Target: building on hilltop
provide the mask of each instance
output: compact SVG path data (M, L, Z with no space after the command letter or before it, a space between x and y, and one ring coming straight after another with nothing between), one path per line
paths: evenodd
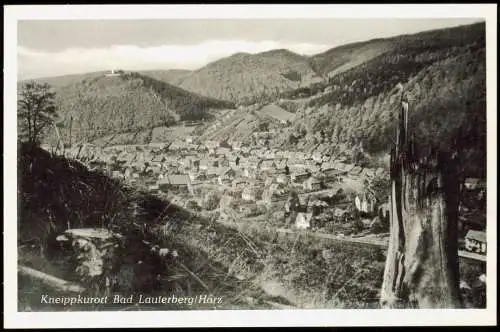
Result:
M119 76L125 73L123 72L125 71L121 70L113 69L111 70L107 73L105 75L106 77Z

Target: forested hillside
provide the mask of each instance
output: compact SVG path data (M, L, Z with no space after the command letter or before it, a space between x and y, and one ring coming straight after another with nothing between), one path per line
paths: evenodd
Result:
M289 128L282 128L282 135L275 135L271 145L291 149L309 149L323 142L346 149L362 146L365 152L376 155L387 153L392 146L396 133L395 126L400 105L401 92L395 87L401 83L409 99L411 129L423 148L432 146L461 151L466 173L470 175L481 176L485 175L486 127L486 84L485 25L481 23L466 26L343 46L311 58L311 63L319 73L329 77L323 81L279 94L278 105L297 115ZM228 134L235 133L233 139L241 139L241 131L247 120L240 116L238 122L228 120L220 125ZM250 112L263 104L274 102L278 97L260 98L260 102L242 111ZM253 126L253 120L247 124Z
M400 95L394 87L401 82L410 100L410 125L420 141L449 148L459 147L467 159L473 158L482 165L473 172L484 173L486 134L486 81L484 24L478 24L457 29L449 29L431 33L423 33L420 39L416 36L396 38L400 46L356 67L331 77L323 87L318 85L283 95L285 99L301 101L304 105L300 110L291 133L303 139L319 136L335 143L346 142L356 146L361 142L365 149L371 152L388 151L395 136L395 127Z
M243 104L250 104L260 99L264 99L270 96L276 97L279 92L297 88L319 78L310 66L308 58L299 55L287 50L275 50L258 54L238 53L211 63L200 69L193 72L182 79L181 88L215 98L234 101Z
M64 118L64 130L67 134L71 122L72 138L77 139L91 139L107 134L112 134L150 129L160 126L167 126L183 120L208 120L211 116L210 109L233 108L232 103L199 96L185 90L138 73L126 73L119 76L102 76L85 80L80 83L66 86L57 90L57 103L60 115Z
M474 159L470 172L481 175L485 173L486 112L485 23L470 25L356 43L337 47L311 57L306 57L281 49L256 54L238 53L211 63L196 71L170 70L158 70L107 77L100 73L93 73L77 76L73 75L44 79L55 84L60 111L65 119L66 133L69 119L73 117L73 137L96 137L122 132L131 132L172 124L179 120L209 120L212 115L210 109L234 108L233 103L247 106L240 112L252 112L267 104L275 103L296 115L290 127L283 129L282 135L275 135L272 145L287 147L313 146L321 141L340 146L361 146L369 153L386 153L392 145L395 134L395 125L400 95L395 88L401 82L410 99L410 126L424 146L437 145L449 148L459 148L466 160ZM222 136L238 140L249 135L251 128L260 128L263 120L251 115L236 114L230 119L218 119L218 126L205 125L204 137Z
M148 70L138 71L142 74L153 78L160 81L175 85L179 85L183 78L192 72L188 70L176 69L170 69L168 70Z

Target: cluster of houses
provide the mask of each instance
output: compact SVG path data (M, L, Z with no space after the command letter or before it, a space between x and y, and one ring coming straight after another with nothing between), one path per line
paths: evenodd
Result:
M376 169L365 168L345 162L345 159L330 155L327 144L319 144L311 152L281 150L264 147L254 147L237 142L215 141L198 142L192 137L188 137L184 140L158 144L115 146L106 148L88 147L79 153L91 168L103 169L112 177L122 179L129 183L145 185L150 191L161 194L171 192L196 198L202 190L208 187L220 191L231 191L244 204L266 203L271 204L284 202L292 188L303 195L311 195L321 192L336 191L335 185L347 178L360 180L386 174L382 168ZM308 214L299 216L298 225L306 224L310 219ZM363 209L370 211L373 207L366 208L367 203L361 203ZM264 133L256 133L259 139L266 137ZM320 206L316 210L324 208Z
M182 141L176 141L166 144L117 146L103 149L97 153L94 148L88 163L92 167L105 167L111 176L124 179L132 183L145 179L151 190L167 190L173 188L193 193L196 186L209 183L224 187L238 187L245 188L241 197L244 201L254 201L258 199L254 193L267 189L279 193L278 189L287 186L298 187L304 191L313 192L328 188L328 184L342 181L342 177L367 178L384 174L384 169L370 169L346 163L341 159L322 153L328 147L320 145L311 153L254 147L232 142L231 146L227 142L208 141L198 145L191 136ZM279 195L268 194L269 199Z
M284 206L291 189L300 193L301 198L319 194L332 195L335 185L347 178L362 180L373 177L386 175L383 169L363 168L346 162L340 158L330 155L324 145L320 144L310 153L247 146L238 142L210 141L199 143L192 137L188 137L184 140L158 144L117 146L106 148L99 148L93 145L78 149L79 158L84 160L90 167L103 169L112 177L123 179L132 184L137 183L145 184L149 190L158 193L174 192L196 197L198 188L209 186L215 190L223 191L227 189L236 194L242 205L241 210L257 203L280 203ZM358 193L353 202L357 210L367 215L377 215L387 224L389 216L388 205L377 201L368 193ZM295 226L301 228L309 228L314 217L329 207L321 200L308 200L306 209L296 215ZM466 250L485 253L484 233L473 231L466 236ZM467 178L464 184L464 189L471 191L485 190L484 180ZM346 213L344 209L332 207L339 216Z

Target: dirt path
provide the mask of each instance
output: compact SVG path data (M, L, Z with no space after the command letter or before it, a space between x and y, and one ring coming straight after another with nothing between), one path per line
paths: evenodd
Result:
M372 236L355 237L339 236L331 234L316 232L305 230L300 231L291 229L275 227L268 225L262 225L263 222L259 222L248 220L243 221L245 222L229 221L220 219L216 221L228 227L235 227L240 230L244 230L249 227L258 227L260 228L265 227L266 229L281 233L293 235L304 234L314 237L336 241L340 242L361 243L359 244L373 245L385 248L388 247L388 240L381 238L376 238Z
M389 244L387 235L384 233L382 238L373 236L366 236L354 237L340 236L326 233L309 231L307 230L297 230L275 227L267 225L262 225L263 221L244 220L244 222L228 221L219 219L218 222L228 227L235 227L240 230L243 231L249 227L257 227L261 228L264 227L268 230L271 230L280 233L295 236L299 234L303 234L321 239L325 239L340 242L356 243L375 246L383 248L387 248ZM459 250L458 253L459 257L479 261L486 262L486 257L487 256L468 252L464 250Z

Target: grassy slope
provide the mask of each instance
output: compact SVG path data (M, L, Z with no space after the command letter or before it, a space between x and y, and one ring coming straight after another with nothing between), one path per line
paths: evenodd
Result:
M34 239L47 247L46 256L54 258L42 261L34 254L19 248L20 262L70 280L72 276L57 259L57 254L51 250L54 237L66 229L66 222L70 220L72 227L105 226L127 235L130 251L126 255L126 259L131 261L144 259L140 244L143 239L179 251L179 260L172 262L167 274L168 287L158 291L149 288L145 293L167 295L173 291L177 296L209 293L225 296L225 308L270 308L266 300L291 305L290 298L299 306L333 307L338 306L361 306L365 298L375 296L380 277L383 257L378 255L378 263L372 264L376 259L370 256L376 252L362 248L332 247L337 258L343 261L348 260L351 268L342 264L336 267L336 259L324 263L318 255L323 248L321 243L297 241L255 231L249 236L238 231L180 209L166 201L128 187L99 173L89 171L80 164L60 157L53 157L42 150L29 150L24 145L20 151L20 196L19 243ZM20 284L20 311L30 306L32 310L62 310L58 307L40 308L36 303L41 293L48 291L45 287L24 278ZM353 277L353 273L359 276L356 264L369 265L361 280L357 278L353 286L340 288ZM285 285L282 294L268 294L263 289L270 281ZM343 301L349 297L353 300L348 303ZM106 309L90 307L86 310ZM345 294L336 298L334 293Z
M143 246L143 239L178 252L178 258L167 260L167 271L162 274L164 282L160 288L154 288L149 281L154 267L146 263L141 270L142 292L148 295L161 295L192 296L203 294L223 295L224 303L219 308L264 309L274 307L268 301L304 308L376 308L385 259L383 250L371 247L319 241L304 234L297 236L281 236L264 226L251 225L241 231L216 223L217 214L211 218L203 217L182 209L161 198L127 186L98 172L90 171L82 164L59 157L54 157L41 149L30 149L23 145L19 152L19 208L20 214L18 224L19 262L63 278L76 281L53 245L55 236L64 231L69 220L71 227L108 227L125 235L128 243L124 257L125 265L145 259L149 248ZM40 295L51 291L32 280L21 278L19 285L19 310L38 310L59 311L67 308L40 306ZM213 307L204 305L192 306L162 306L133 307L127 310L209 309ZM45 247L46 258L42 259L34 252L21 245L28 242L41 243ZM460 270L466 281L472 282L480 271L463 263ZM91 307L77 310L124 310L123 306Z
M270 308L269 304L262 302L248 304L247 297L266 299L271 298L257 286L253 286L239 280L221 263L213 260L213 255L200 250L187 242L179 241L177 234L188 231L194 216L165 200L127 186L98 172L90 171L79 163L60 157L54 157L45 151L38 149L32 149L23 144L19 152L19 172L20 182L19 193L20 213L18 223L19 262L67 280L75 280L73 274L66 269L65 261L60 258L54 242L55 236L63 232L69 219L71 227L107 227L125 235L128 243L124 258L126 264L145 259L148 249L143 246L143 240L152 242L179 252L178 260L170 260L163 278L169 282L157 290L147 283L148 277L153 277L150 271L155 266L149 266L145 261L141 280L147 280L142 289L145 295L160 295L193 296L203 294L211 294L224 297L224 303L217 308L237 307L252 308ZM60 306L40 306L40 294L52 294L51 290L37 282L23 277L19 283L19 311L30 310L58 311L68 309ZM207 305L189 306L161 306L137 306L132 310L149 310L210 309L214 307ZM110 310L125 309L121 306L76 307L72 310ZM45 258L40 258L38 250L33 250L26 243L42 244L45 249ZM235 232L223 232L225 236L232 237ZM204 222L200 217L197 222Z

